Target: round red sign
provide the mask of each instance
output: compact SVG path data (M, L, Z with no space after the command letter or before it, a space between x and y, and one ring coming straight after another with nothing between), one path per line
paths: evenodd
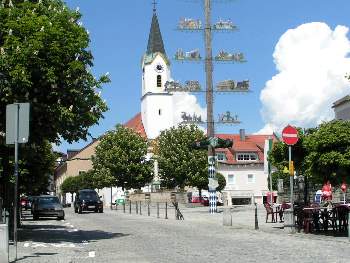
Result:
M283 142L287 144L288 145L293 145L297 143L298 141L298 133L297 129L296 129L292 126L289 125L285 127L282 132L282 136Z

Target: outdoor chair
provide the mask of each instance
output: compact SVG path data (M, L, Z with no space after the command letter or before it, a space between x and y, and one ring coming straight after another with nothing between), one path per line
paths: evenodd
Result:
M268 220L268 216L271 214L272 219L271 220L272 223L276 222L277 218L277 212L278 214L277 210L275 213L273 210L273 209L269 203L264 203L264 206L266 210L266 224Z

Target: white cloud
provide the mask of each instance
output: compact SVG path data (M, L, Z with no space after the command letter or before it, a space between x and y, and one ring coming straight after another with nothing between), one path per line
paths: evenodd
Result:
M182 93L178 92L173 94L174 102L174 121L176 125L182 122L183 121L181 117L182 112L186 112L186 113L191 115L196 114L197 116L201 116L202 121L206 121L206 108L202 108L199 104L196 97L195 96L188 93Z
M257 133L274 130L279 131L288 124L303 127L315 127L323 121L327 121L334 118L334 113L332 108L332 103L344 96L350 93L349 84L345 76L350 70L350 60L347 56L350 51L350 42L347 36L349 29L344 26L337 26L333 31L327 24L314 22L302 25L283 34L275 48L273 56L276 67L279 73L266 82L265 86L261 92L260 97L262 104L261 114L265 122L265 127Z

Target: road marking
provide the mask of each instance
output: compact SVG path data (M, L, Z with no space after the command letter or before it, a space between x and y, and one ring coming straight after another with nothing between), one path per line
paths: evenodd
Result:
M58 248L83 248L73 243L48 243L30 242L26 242L25 244L24 242L24 247L36 248L40 247L45 248L51 247Z
M95 251L91 251L90 253L89 251L89 257L94 258L95 256Z

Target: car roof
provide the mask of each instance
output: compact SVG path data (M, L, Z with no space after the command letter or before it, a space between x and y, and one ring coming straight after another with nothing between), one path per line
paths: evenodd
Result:
M78 192L97 192L93 189L81 189L83 190L79 190Z

